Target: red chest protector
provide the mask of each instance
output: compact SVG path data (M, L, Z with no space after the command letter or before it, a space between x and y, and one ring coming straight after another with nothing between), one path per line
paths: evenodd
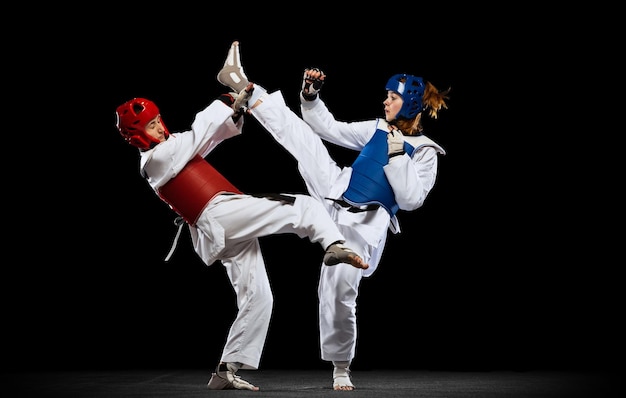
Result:
M158 190L159 196L175 210L188 224L194 226L199 216L206 206L216 195L224 193L232 193L241 194L242 192L233 185L201 156L197 155L191 159L178 175L170 180Z

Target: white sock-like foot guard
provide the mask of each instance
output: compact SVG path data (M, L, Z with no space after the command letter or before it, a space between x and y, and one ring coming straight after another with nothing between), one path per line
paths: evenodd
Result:
M231 363L225 363L227 364L219 363L207 385L208 388L212 390L224 390L233 389L259 391L259 388L253 385L236 374L238 369Z
M243 70L240 59L239 46L239 42L234 40L229 50L226 60L222 69L218 72L217 79L220 83L232 89L237 93L241 93L247 86L249 82Z
M348 362L332 362L335 364L333 372L333 390L345 390L350 391L356 389L352 382L351 383L349 364Z
M370 266L364 262L360 256L351 249L347 247L341 243L335 243L328 247L324 256L323 260L324 264L328 266L332 266L341 263L346 263L351 265L357 268L366 269Z

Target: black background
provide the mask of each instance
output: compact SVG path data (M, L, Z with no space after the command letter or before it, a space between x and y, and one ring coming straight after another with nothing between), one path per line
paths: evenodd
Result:
M248 8L217 11L130 10L118 7L84 12L81 18L64 18L31 31L30 41L12 42L9 79L18 92L7 96L13 109L6 122L15 124L5 138L6 235L3 286L3 369L68 369L159 367L212 367L217 361L236 307L232 290L220 263L207 267L195 256L186 229L170 263L163 262L175 235L174 214L160 201L138 174L138 152L123 141L115 128L114 108L134 96L155 100L170 131L188 130L195 114L226 90L215 80L232 40L240 40L242 61L248 77L272 91L281 89L289 106L299 112L298 92L304 67L317 66L329 76L321 95L337 118L349 121L381 117L385 83L392 74L404 72L421 76L441 89L452 88L450 101L438 120L425 120L427 134L449 152L440 159L438 179L422 209L399 213L403 233L390 236L379 270L362 283L358 309L359 339L354 368L493 369L593 369L611 367L622 353L621 253L617 254L619 214L612 212L605 177L614 167L597 142L579 122L590 118L575 68L578 60L567 39L559 35L531 41L505 14L496 20L475 19L452 23L445 13L413 15L409 10L383 9L368 19L338 12L301 10L291 16L269 18ZM316 289L322 251L318 246L289 234L261 239L276 300L261 368L312 368L326 366L319 360ZM306 192L293 160L252 118L247 118L243 135L222 143L207 159L245 192ZM328 145L339 164L349 165L357 154ZM539 17L529 23L541 30L544 20Z

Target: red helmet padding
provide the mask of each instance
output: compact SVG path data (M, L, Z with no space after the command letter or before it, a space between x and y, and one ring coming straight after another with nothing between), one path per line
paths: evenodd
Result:
M158 144L159 140L147 134L145 130L145 125L160 114L158 107L152 101L142 98L134 98L119 106L116 111L116 125L120 133L127 142L136 147L143 150L149 149L154 144ZM165 132L166 139L169 135L169 132L162 121Z

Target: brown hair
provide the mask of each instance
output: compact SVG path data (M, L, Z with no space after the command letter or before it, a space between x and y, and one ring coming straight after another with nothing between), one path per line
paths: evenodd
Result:
M423 126L421 122L421 118L423 111L427 112L428 116L434 119L437 119L439 111L443 108L447 109L448 107L445 100L450 98L448 95L452 88L440 92L431 82L425 81L425 90L422 98L423 108L422 112L418 113L413 119L402 119L396 120L394 124L406 135L417 135L423 133Z

